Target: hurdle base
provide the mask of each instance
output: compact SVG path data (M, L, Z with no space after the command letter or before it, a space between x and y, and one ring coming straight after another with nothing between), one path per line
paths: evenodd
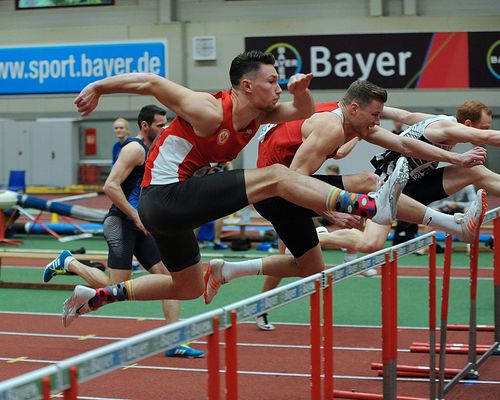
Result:
M9 282L0 280L0 288L6 288L29 289L35 289L58 290L66 290L73 291L75 287L75 284L57 284L43 283L21 282Z
M466 376L468 380L479 380L480 376L480 374L478 370L472 370L468 372Z
M350 391L334 390L333 392L334 398L352 399L365 400L383 400L385 396L378 394L366 393L362 392ZM399 400L426 400L423 398L411 397L405 396L397 396L396 399Z

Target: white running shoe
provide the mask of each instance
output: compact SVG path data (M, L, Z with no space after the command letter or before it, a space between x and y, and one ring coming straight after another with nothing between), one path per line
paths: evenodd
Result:
M361 273L360 275L364 276L369 278L377 275L377 270L375 268L371 268L371 269L366 270Z
M377 209L376 213L372 218L373 222L383 225L387 225L392 223L395 220L397 212L397 203L401 193L405 186L409 178L408 163L405 157L400 157L397 162L393 172L391 174L385 183L377 192L368 194L375 199Z
M318 235L322 233L327 233L329 232L327 228L323 226L319 226L315 228Z
M82 285L77 285L72 296L65 300L63 307L63 313L62 317L63 321L63 326L68 327L75 319L81 315L92 311L88 303L96 294L96 290Z
M372 277L376 275L377 275L377 273L376 269L372 268L361 272L360 276L361 275L365 277ZM357 257L357 253L346 253L343 261L345 263L347 263L356 259Z
M357 257L357 253L351 253L347 252L344 257L343 263L347 263L356 259Z
M267 312L262 314L256 317L256 323L259 329L266 331L272 331L276 329L274 325L270 323L269 322L267 316L268 316Z
M205 286L204 294L203 295L205 304L210 304L213 299L217 293L220 286L224 284L222 274L222 269L224 264L224 260L220 259L214 259L210 261L204 276Z
M486 193L484 189L478 189L476 197L465 214L454 214L455 221L461 224L462 234L459 238L463 243L473 243L479 233L481 225L483 221L487 206Z

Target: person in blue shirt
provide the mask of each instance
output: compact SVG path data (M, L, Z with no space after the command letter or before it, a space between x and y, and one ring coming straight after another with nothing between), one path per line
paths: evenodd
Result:
M128 121L122 117L116 119L113 123L113 130L118 141L113 145L112 152L112 165L114 165L117 159L120 152L124 145L126 140L131 137L130 130Z

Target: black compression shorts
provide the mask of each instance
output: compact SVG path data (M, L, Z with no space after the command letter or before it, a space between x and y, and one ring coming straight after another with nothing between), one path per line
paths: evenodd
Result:
M316 212L296 205L279 197L275 197L256 203L254 206L261 216L265 218L272 223L274 228L283 242L294 256L296 258L300 257L319 243L317 234L312 217L319 216ZM313 175L313 177L321 180L339 188L344 189L341 175Z
M108 263L108 267L112 269L131 270L133 256L134 254L140 263L147 271L161 260L159 251L153 238L151 235L146 236L142 231L137 228L132 220L114 215L110 215L106 217L103 226L104 236L109 248Z
M427 205L435 201L443 199L449 196L445 191L443 185L443 178L444 168L438 168L427 173L424 177L417 181L410 179L404 188L403 193L425 205Z
M200 177L193 177L181 182L165 185L152 185L143 189L139 200L139 213L141 220L146 228L154 237L160 251L162 260L169 271L174 272L180 271L193 265L200 261L200 253L198 243L192 230L209 222L229 215L245 207L248 203L243 170L233 170Z

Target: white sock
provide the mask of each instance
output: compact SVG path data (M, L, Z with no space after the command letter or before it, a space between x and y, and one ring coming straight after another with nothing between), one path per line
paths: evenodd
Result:
M229 262L225 261L222 270L222 276L224 281L228 282L233 279L244 276L262 275L262 269L263 263L262 259L254 259L238 262Z
M462 230L460 224L456 222L454 216L437 211L427 206L422 224L429 226L435 229L443 230L453 235L457 236L462 234Z
M69 265L74 259L75 261L75 258L71 256L67 257L66 257L64 261L64 268L67 272L68 271Z
M357 253L346 253L344 257L344 263L346 263L355 260L357 257Z

